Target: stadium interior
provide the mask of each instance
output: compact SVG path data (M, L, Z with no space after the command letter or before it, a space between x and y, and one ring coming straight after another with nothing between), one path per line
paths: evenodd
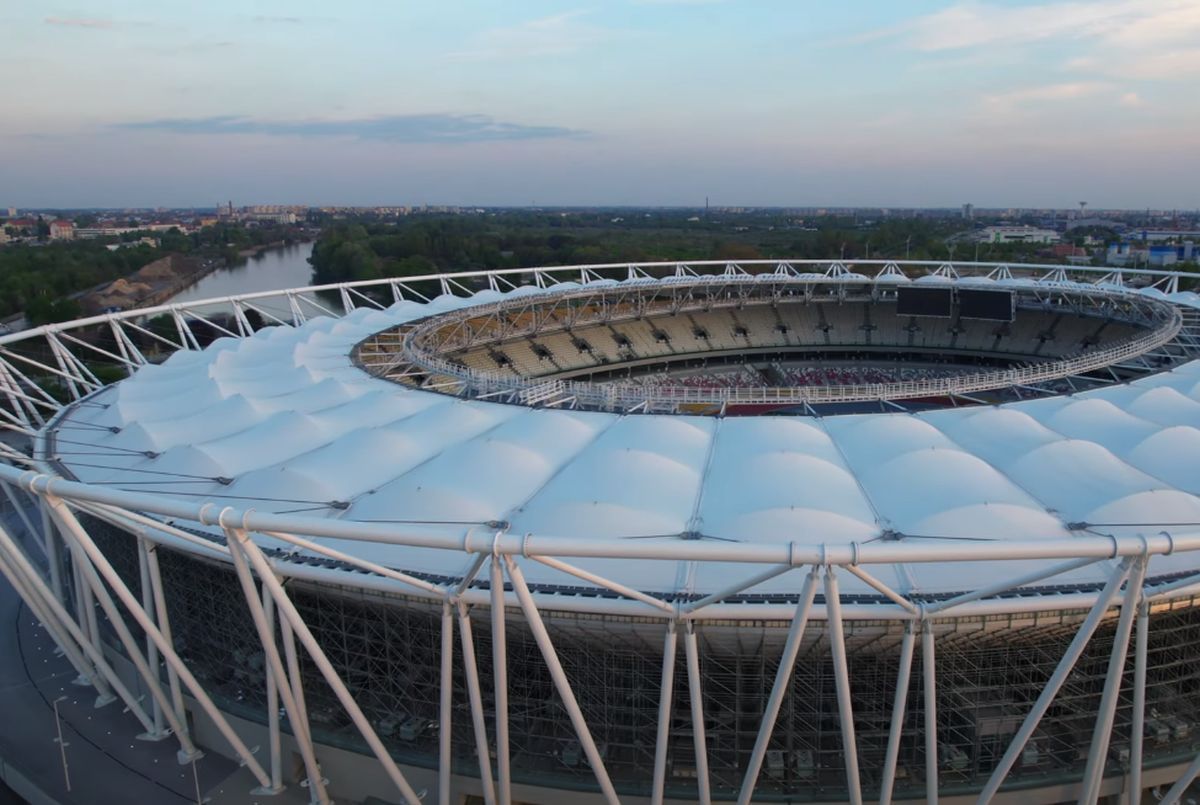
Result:
M1159 370L1185 357L1182 352L1166 349L1141 362L1102 366L1101 371L1064 369L1059 375L1021 389L1007 377L967 395L921 393L924 381L969 376L978 379L1015 367L1045 366L1120 347L1163 325L1162 311L1095 293L1055 293L942 286L890 287L876 283L840 283L827 290L770 285L729 290L710 284L676 286L670 294L624 289L567 300L540 301L536 297L379 334L359 348L359 359L364 365L404 346L409 357L431 355L471 374L496 380L555 381L658 390L689 389L700 402L681 407L678 412L731 414L772 412L851 413L882 409L882 399L901 400L909 410L961 404L1006 402L1044 394L1070 393ZM869 398L788 406L748 400L743 390L828 389L870 386ZM391 373L388 377L429 387L442 385L445 374ZM706 391L714 404L703 404Z

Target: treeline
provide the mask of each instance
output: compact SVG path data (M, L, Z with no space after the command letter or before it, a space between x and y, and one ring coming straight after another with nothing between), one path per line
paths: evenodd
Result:
M293 227L265 226L254 228L223 224L188 233L175 229L160 233L136 232L117 238L50 242L45 244L14 244L0 248L0 319L23 312L31 325L68 320L80 315L80 305L71 297L94 287L131 274L147 264L169 254L180 253L223 259L226 264L238 262L240 251L257 246L294 240L300 235ZM115 242L132 243L114 251L105 247ZM145 236L153 237L158 245L136 243Z
M879 258L945 259L949 254L943 240L961 227L953 222L916 219L861 223L849 218L826 217L804 222L782 216L744 216L719 220L687 220L694 216L630 213L631 219L575 215L516 213L503 216L426 216L387 224L368 220L338 221L326 226L316 244L311 259L316 284L420 275L425 273L560 265L717 259L744 260L764 258L856 259Z
M57 242L41 246L14 245L0 249L0 318L23 312L34 325L73 318L79 315L79 305L69 297L78 292L132 273L162 255L158 249L145 245L110 251L99 241Z
M223 258L228 265L240 260L239 253L248 249L270 244L296 242L303 234L294 226L267 224L248 228L236 223L221 223L186 234L176 228L157 235L163 253L180 253ZM141 234L127 235L126 239L141 237Z

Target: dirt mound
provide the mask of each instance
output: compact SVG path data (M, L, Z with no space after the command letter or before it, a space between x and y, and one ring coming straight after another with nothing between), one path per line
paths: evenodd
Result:
M154 282L160 282L166 280L172 280L179 276L182 266L178 265L182 260L176 261L174 256L168 256L144 266L131 276L135 281Z

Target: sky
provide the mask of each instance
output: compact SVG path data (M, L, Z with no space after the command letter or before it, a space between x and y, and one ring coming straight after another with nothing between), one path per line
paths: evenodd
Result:
M1193 209L1200 205L1200 3L1195 0L1096 0L1064 2L893 0L608 0L587 4L518 0L498 1L120 0L0 4L0 207L212 206L218 202L331 205L659 205L856 206L1067 207Z

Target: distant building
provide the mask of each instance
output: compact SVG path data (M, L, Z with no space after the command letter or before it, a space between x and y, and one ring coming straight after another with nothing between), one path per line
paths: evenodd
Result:
M993 226L984 228L980 233L979 239L984 242L995 243L1054 243L1059 241L1060 237L1056 231L1048 229L1026 226Z
M962 206L962 218L967 219L973 219L974 215L974 205L970 203L967 203Z
M76 237L83 239L120 236L128 233L141 231L160 232L166 232L172 229L177 229L185 233L191 230L184 224L179 222L166 222L162 223L151 223L134 226L99 226L76 229Z
M1181 262L1191 262L1200 259L1200 251L1194 242L1189 240L1179 244L1155 244L1138 248L1127 242L1110 245L1106 252L1106 264L1118 266L1133 265L1143 265L1161 267L1171 266Z
M6 217L11 219L17 217L17 209L13 207L7 207L7 213Z
M1052 256L1061 258L1084 257L1089 257L1088 253L1084 248L1077 246L1072 243L1056 243L1048 251Z
M243 217L248 220L281 224L288 225L295 224L297 220L295 213L290 211L276 212L250 213Z
M68 220L61 219L57 219L49 223L50 240L73 240L76 234L74 223Z
M1066 225L1067 230L1084 227L1090 227L1111 229L1115 231L1121 231L1126 229L1126 225L1119 221L1101 217L1087 217L1085 218L1077 218Z
M123 241L116 243L106 245L105 248L109 251L116 251L128 248L136 248L144 245L152 247L156 247L160 244L155 238L149 237L144 237L134 241Z
M272 223L286 225L296 224L299 215L305 215L308 208L300 206L272 205L256 205L235 209L231 201L224 205L219 205L217 209L217 219L221 221L254 223Z
M1196 260L1200 255L1195 248L1195 244L1191 241L1187 241L1181 244L1155 245L1149 246L1148 250L1147 261L1149 265L1162 267L1173 265L1179 262L1187 262Z
M1149 242L1178 240L1184 238L1195 238L1200 237L1200 231L1196 230L1170 229L1162 229L1160 230L1141 230L1136 233L1128 233L1138 239Z

